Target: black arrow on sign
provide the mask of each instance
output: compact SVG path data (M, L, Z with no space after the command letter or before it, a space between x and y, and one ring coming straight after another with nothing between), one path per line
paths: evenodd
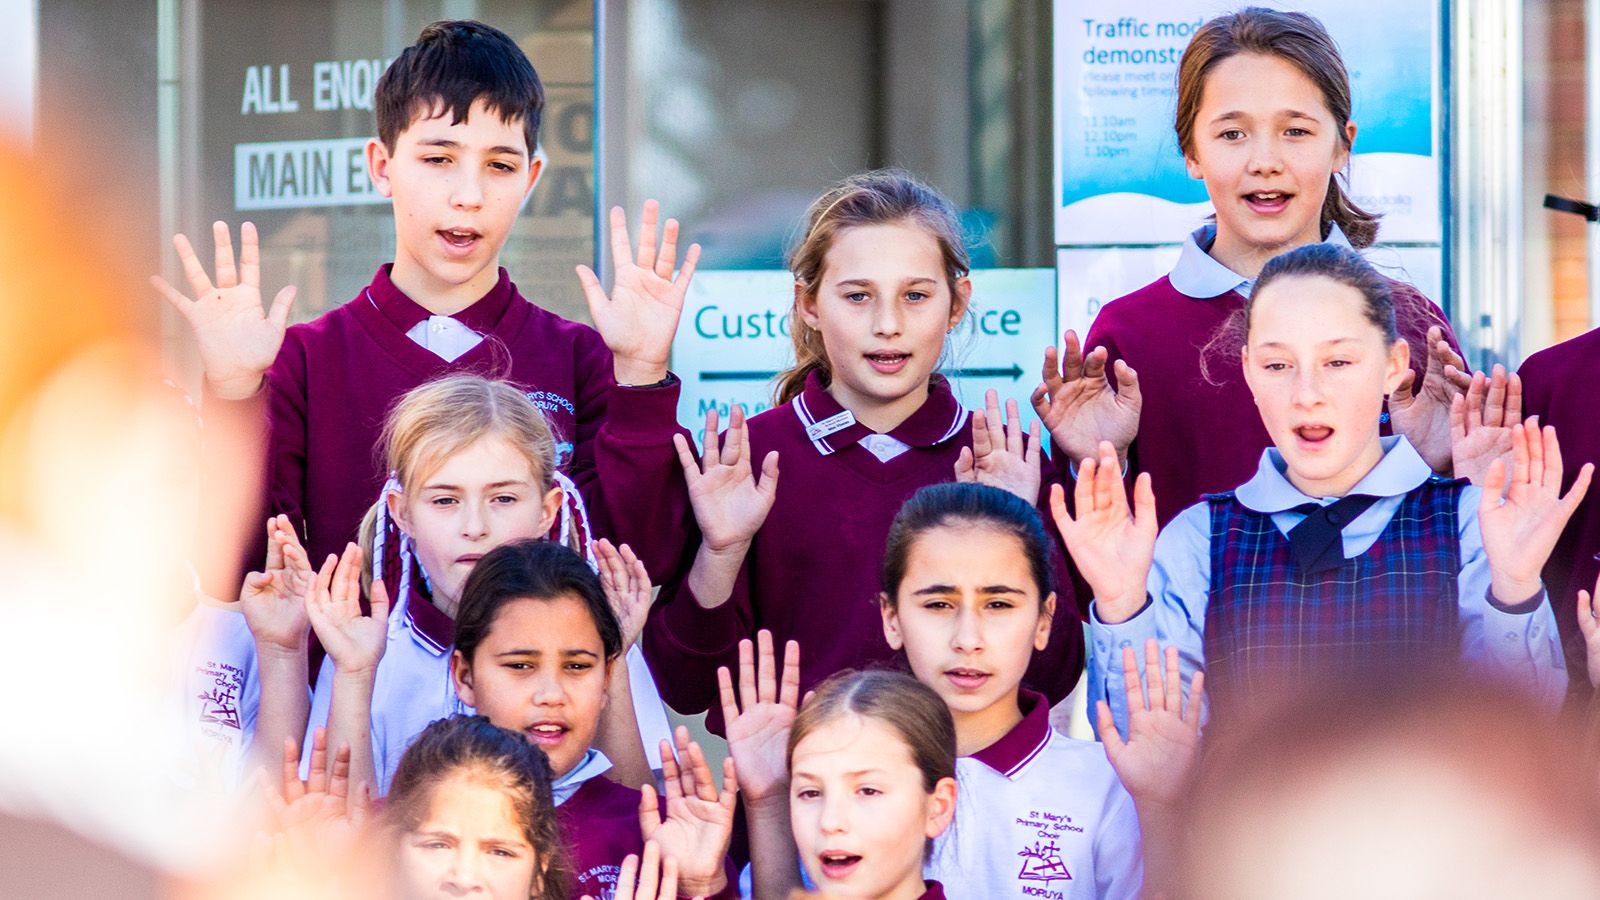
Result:
M948 374L955 377L972 378L993 378L1008 377L1015 381L1019 379L1023 373L1022 368L1014 362L1010 368L967 368L951 370Z

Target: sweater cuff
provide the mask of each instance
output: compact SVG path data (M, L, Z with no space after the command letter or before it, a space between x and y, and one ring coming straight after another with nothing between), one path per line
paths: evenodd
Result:
M736 649L743 635L732 598L716 607L708 609L701 606L690 588L686 584L680 586L677 596L662 606L660 613L666 637L679 651L691 656L710 657L722 657Z
M664 384L638 387L633 386L613 385L608 390L605 429L616 436L635 439L660 439L677 431L677 411L682 385L677 376L670 374Z
M1546 599L1546 591L1542 584L1540 589L1530 597L1516 603L1507 603L1496 597L1491 586L1487 593L1487 601L1492 608L1500 612L1511 615L1524 615L1536 612Z

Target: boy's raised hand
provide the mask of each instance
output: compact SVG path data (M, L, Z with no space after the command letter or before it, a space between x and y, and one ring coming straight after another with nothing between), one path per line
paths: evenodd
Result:
M1503 365L1496 364L1488 377L1481 373L1473 373L1464 394L1453 395L1450 408L1452 461L1455 476L1469 479L1474 485L1483 486L1490 466L1496 458L1512 462L1512 431L1522 420L1522 383L1517 373L1508 375Z
M642 635L652 602L652 586L645 567L626 543L618 548L605 539L599 539L593 544L604 592L621 625L625 650L633 646Z
M1563 464L1554 427L1545 426L1541 431L1536 416L1512 428L1513 457L1507 486L1507 466L1504 460L1493 460L1486 476L1479 507L1479 519L1484 549L1489 561L1494 596L1501 604L1516 605L1532 599L1541 588L1541 571L1569 519L1587 491L1594 469L1594 463L1585 463L1565 497L1561 495Z
M374 673L386 647L389 600L381 579L373 581L370 600L371 616L363 616L360 607L361 590L360 579L364 556L360 547L351 542L340 557L329 556L319 573L307 604L307 611L319 641L333 659L338 674Z
M315 580L315 574L287 516L280 515L267 519L267 553L263 572L247 574L240 590L241 608L250 631L260 651L305 652L310 622L307 611L307 600Z
M194 297L185 296L160 276L152 276L150 282L177 310L191 326L210 389L219 397L232 400L245 399L259 391L264 376L275 359L283 340L296 290L292 285L279 290L268 311L263 313L260 288L259 240L253 223L245 222L241 227L239 260L236 267L229 227L223 221L213 223L216 281L211 281L186 235L178 234L172 239Z
M1097 454L1100 442L1109 441L1123 459L1137 434L1142 400L1136 372L1119 358L1112 367L1118 389L1112 390L1105 376L1108 353L1103 347L1097 347L1086 355L1082 353L1078 336L1069 329L1064 336L1064 349L1058 366L1056 347L1045 348L1041 383L1033 392L1031 400L1036 413L1069 459L1080 459Z
M1451 398L1468 390L1470 380L1465 362L1444 339L1442 327L1431 326L1427 335L1428 344L1427 361L1420 387L1414 370L1408 372L1400 385L1389 397L1388 408L1393 432L1405 436L1435 472L1449 472L1452 461Z
M1145 677L1142 685L1133 647L1123 649L1123 664L1129 723L1126 738L1118 733L1109 704L1102 699L1097 705L1098 728L1109 760L1125 787L1140 805L1154 803L1174 809L1183 802L1190 776L1199 757L1204 690L1204 672L1194 674L1186 711L1176 646L1166 647L1164 677L1158 643L1153 637L1145 643ZM1148 687L1149 700L1144 699Z
M687 481L691 505L701 531L704 548L715 554L742 556L769 513L775 501L778 481L778 451L770 451L763 460L760 482L753 473L748 431L743 409L737 405L732 408L728 432L719 443L717 411L708 410L703 438L705 451L701 460L697 462L687 441L681 434L674 434L673 439Z
M643 784L640 808L640 822L643 838L659 843L663 855L678 861L680 892L694 896L709 896L722 890L728 882L724 865L731 840L737 793L735 762L731 757L725 760L721 792L716 787L708 764L699 745L689 739L687 728L680 726L676 731L677 757L672 744L663 739L659 750L666 795L666 820L661 817L658 797L653 785Z
M1101 442L1098 457L1083 458L1074 489L1076 519L1067 512L1063 487L1052 484L1050 502L1053 517L1075 564L1093 590L1096 615L1106 624L1117 624L1135 615L1143 606L1147 596L1146 583L1152 562L1158 527L1150 473L1141 473L1135 482L1134 507L1131 515L1115 449L1110 442Z
M770 630L758 630L756 645L747 639L740 641L738 700L735 699L732 677L727 667L718 667L720 698L730 753L736 765L747 807L779 800L787 801L788 777L786 754L790 731L797 714L800 682L799 645L794 641L787 641L780 677Z
M971 448L963 448L955 466L956 481L986 484L1011 492L1033 505L1037 502L1040 483L1040 434L1037 422L1030 426L1031 441L1025 449L1018 406L1014 399L1006 400L1006 422L1002 428L997 391L990 389L985 393L985 412L972 415L973 442Z
M291 738L285 739L280 790L267 789L266 795L275 848L292 854L293 861L303 862L309 858L337 858L339 854L351 851L370 814L371 787L364 783L350 791L349 779L351 751L348 744L341 744L330 760L325 729L319 727L314 730L309 779L303 783L298 776L300 753L297 743Z
M593 270L581 264L577 269L593 321L614 357L614 379L621 385L651 385L667 378L667 363L687 291L700 254L700 245L691 243L675 278L679 225L676 219L667 219L657 246L658 202L646 200L641 217L641 232L637 254L630 248L625 211L619 206L611 208L610 235L614 282L609 297Z

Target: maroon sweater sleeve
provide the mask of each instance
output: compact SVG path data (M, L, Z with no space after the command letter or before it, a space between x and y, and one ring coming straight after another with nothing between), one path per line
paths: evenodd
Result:
M638 554L652 580L659 584L672 580L685 554L694 529L685 482L673 441L673 434L690 435L675 421L681 386L674 376L662 387L628 387L612 384L607 356L605 419L595 431L591 450L597 481L590 489L600 533L618 543L627 543Z
M737 672L739 640L755 632L749 586L749 557L737 576L729 600L712 609L702 608L685 581L680 578L664 586L649 617L643 637L643 649L664 701L674 710L690 715L709 710L707 728L720 735L722 731L721 715L715 701L718 697L717 670L721 665Z

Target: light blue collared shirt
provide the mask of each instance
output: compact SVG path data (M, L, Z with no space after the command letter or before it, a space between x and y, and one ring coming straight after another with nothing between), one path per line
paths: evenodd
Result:
M600 751L592 747L586 751L585 756L575 768L552 783L553 803L558 807L571 797L587 781L602 775L612 767L611 761Z
M1250 296L1255 280L1241 276L1210 255L1209 250L1213 246L1216 236L1216 224L1207 224L1191 233L1182 246L1178 260L1169 274L1170 283L1182 294L1199 299L1214 298L1233 290L1246 297ZM1330 225L1329 232L1324 242L1349 249L1353 245L1335 222Z
M1092 603L1089 628L1091 645L1090 698L1109 702L1119 727L1126 733L1127 713L1122 661L1122 648L1133 648L1141 661L1148 637L1178 648L1185 686L1205 664L1203 641L1211 578L1210 509L1204 500L1184 510L1159 533L1147 585L1151 602L1132 619L1113 625L1101 622ZM1526 685L1552 711L1565 695L1568 680L1551 604L1542 601L1532 611L1508 612L1490 602L1491 573L1477 517L1481 489L1468 485L1461 490L1457 519L1461 566L1458 578L1462 659L1471 669ZM1372 547L1408 493L1428 480L1433 471L1404 437L1383 437L1384 458L1349 491L1381 498L1342 530L1344 558L1354 558ZM1264 450L1256 474L1236 491L1237 500L1248 509L1270 515L1275 526L1285 535L1306 517L1292 508L1311 501L1325 506L1340 498L1306 496L1286 478L1284 461L1275 447ZM1509 598L1518 605L1534 598Z

